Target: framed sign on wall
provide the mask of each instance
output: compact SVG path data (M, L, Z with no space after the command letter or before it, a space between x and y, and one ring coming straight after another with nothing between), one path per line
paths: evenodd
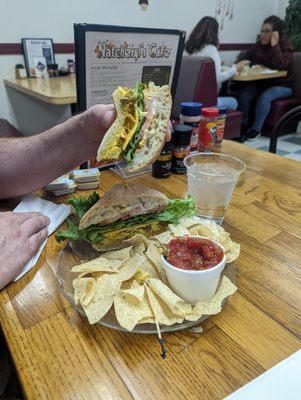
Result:
M144 28L100 25L74 24L75 38L75 48L77 83L77 91L78 109L82 111L95 104L102 103L107 104L112 102L111 95L118 86L134 87L138 81L145 82L153 81L157 85L169 84L173 97L175 93L185 39L185 32L177 30Z
M47 65L51 64L55 64L55 59L53 47L53 40L49 38L22 38L22 47L26 69L28 77L37 77L45 71L47 71Z

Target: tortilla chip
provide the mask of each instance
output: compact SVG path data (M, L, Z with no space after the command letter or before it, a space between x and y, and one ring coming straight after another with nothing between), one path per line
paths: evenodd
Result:
M148 247L148 241L146 237L144 235L140 234L136 234L131 238L123 241L123 243L133 246L133 254L142 254Z
M81 275L82 276L92 272L99 272L116 273L118 270L122 265L122 261L116 260L108 260L102 257L98 257L98 258L91 260L91 261L80 264L73 267L71 271L74 272L80 273Z
M153 237L155 239L159 241L160 243L165 244L169 243L169 242L173 237L171 233L172 232L166 231L164 232L163 232Z
M174 236L180 236L189 235L190 233L188 229L184 227L179 224L178 225L170 224L168 226L171 231L172 232Z
M102 257L107 259L108 260L120 260L122 261L131 258L133 254L132 251L132 246L124 248L123 249L110 251L103 254Z
M126 261L125 262L123 267L119 270L117 274L117 278L122 282L126 281L130 279L135 275L136 271L140 268L143 263L144 259L145 258L137 254L132 258L131 258Z
M76 305L81 304L87 306L90 302L94 296L95 292L96 282L94 278L78 278L73 280L74 294L74 301Z
M184 319L184 318L175 315L163 301L154 293L152 291L146 284L145 286L149 304L155 318L159 324L168 325L172 325L176 323L182 323Z
M210 229L208 226L201 225L197 225L189 229L190 234L193 235L202 236L207 238L212 239L217 241L219 239L219 235L217 238L214 234Z
M143 301L144 295L145 290L144 285L140 285L136 282L138 281L134 281L136 286L126 290L120 290L120 292L118 293L124 294L128 296L133 297L133 300L135 300L139 302ZM137 283L138 285L137 287L136 285Z
M139 320L139 324L154 323L155 323L155 321L153 317L147 318L149 317L144 317L146 318L141 318L143 319Z
M96 323L103 318L103 316L107 314L113 304L114 298L118 291L121 285L121 282L118 278L118 274L108 274L104 275L96 281L95 293L93 298L87 306L82 305L87 316L89 323L92 324Z
M146 255L143 255L144 259L142 264L140 265L139 270L144 274L148 275L150 278L161 279L157 268L154 265L147 257Z
M149 241L149 246L145 254L148 260L152 263L153 267L154 267L164 283L167 283L167 279L165 271L162 265L161 257L162 255L162 249L158 248L153 241Z
M238 288L225 276L224 276L221 284L217 292L213 298L209 300L202 300L198 302L195 306L192 313L200 318L203 315L212 315L216 314L220 312L222 308L222 303L225 298L235 293ZM186 319L190 320L189 318Z
M116 317L120 325L124 328L130 331L133 330L140 320L148 319L152 318L152 311L150 307L147 299L145 296L145 290L144 286L139 286L141 287L135 289L131 289L127 291L120 291L117 295L114 300L114 305Z
M172 290L161 281L156 279L148 279L148 285L153 292L157 294L160 299L166 303L166 304L175 315L184 317L192 312L192 306L188 303L175 294Z
M200 218L196 216L192 217L185 217L180 220L180 225L184 227L184 228L188 228L193 227L193 226L202 224L201 219L201 218Z
M140 287L141 285L134 279L131 285L131 287L132 289Z

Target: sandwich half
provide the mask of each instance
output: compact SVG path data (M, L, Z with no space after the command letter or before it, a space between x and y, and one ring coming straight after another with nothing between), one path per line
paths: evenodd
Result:
M87 199L79 198L70 199L70 202L73 206L77 215L68 219L69 230L65 231L59 231L57 235L57 241L67 239L75 241L79 240L83 240L89 243L99 251L106 251L123 247L123 241L130 238L139 233L149 238L167 230L169 223L175 224L179 223L180 219L184 217L189 217L195 214L195 205L194 200L190 197L187 199L176 199L170 200L163 194L153 189L130 183L121 183L114 186L101 198L95 193Z
M151 82L147 84L137 83L136 88L132 89L124 87L118 87L112 95L116 110L116 119L105 135L98 150L97 161L116 161L124 157L129 164L128 168L133 171L138 170L155 161L159 155L163 147L171 113L172 101L170 90L168 85L160 87Z

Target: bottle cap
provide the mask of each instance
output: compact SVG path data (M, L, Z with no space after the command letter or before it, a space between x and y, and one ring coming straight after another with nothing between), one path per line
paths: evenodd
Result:
M227 114L227 108L218 107L219 116L220 115Z
M197 116L201 114L202 103L196 102L182 102L181 105L181 114L187 116Z
M203 116L212 117L217 117L219 114L219 112L217 108L203 108L202 110L202 114Z
M191 126L182 124L176 124L178 125L174 125L173 140L173 144L176 146L187 146L190 144L191 136L193 129Z

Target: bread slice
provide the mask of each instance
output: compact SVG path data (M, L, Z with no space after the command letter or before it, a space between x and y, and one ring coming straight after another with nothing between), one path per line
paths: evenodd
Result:
M153 189L131 183L121 183L114 186L101 198L98 201L82 218L79 225L79 229L83 229L91 225L99 225L103 226L108 225L120 219L127 219L133 216L154 213L163 210L169 201L165 195Z
M166 85L161 87L156 86L152 83L149 83L149 87L144 90L144 99L146 106L152 104L153 114L150 125L144 128L143 125L138 137L138 145L131 164L128 168L131 171L136 171L143 168L148 165L153 163L158 157L164 145L170 119L172 104L172 100L169 86Z
M104 136L97 153L97 161L116 161L121 158L123 150L126 148L137 128L138 124L138 114L135 91L132 89L118 87L112 95L117 113L116 119Z

